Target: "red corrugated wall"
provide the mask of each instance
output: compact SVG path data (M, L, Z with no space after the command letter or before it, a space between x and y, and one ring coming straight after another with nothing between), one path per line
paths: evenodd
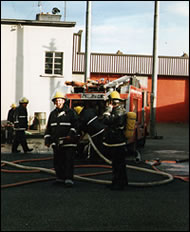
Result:
M160 77L158 78L157 89L157 100L156 117L156 121L159 122L180 122L184 123L189 122L189 79L187 78L178 78ZM151 79L149 76L148 83L148 88L151 93Z

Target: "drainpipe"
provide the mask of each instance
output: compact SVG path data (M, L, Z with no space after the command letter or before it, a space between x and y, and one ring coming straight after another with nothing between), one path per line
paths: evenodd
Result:
M158 26L159 8L159 1L155 1L154 18L154 25L153 44L153 65L152 80L152 84L151 99L151 103L150 122L150 136L153 137L157 136L156 127L156 109L157 91L157 82L158 64L158 58L157 54L158 46Z
M88 81L86 80L89 79L90 79L90 49L91 35L90 37L91 31L91 1L87 1L86 12L86 28L85 45L85 71L84 82Z

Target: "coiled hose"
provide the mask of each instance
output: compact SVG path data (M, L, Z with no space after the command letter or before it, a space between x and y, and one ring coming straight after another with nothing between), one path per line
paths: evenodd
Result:
M168 178L163 180L158 181L144 182L129 182L128 184L131 186L146 187L160 185L168 183L172 181L173 181L174 177L170 174L162 171L157 171L149 169L130 165L126 165L126 167L132 169L140 171L142 171L155 174L164 176ZM13 162L6 161L2 160L1 163L2 163L19 168L33 170L37 170L48 173L54 175L55 175L55 171L51 169L38 167L27 166L13 163ZM101 184L111 184L112 182L108 180L104 180L91 178L80 175L74 175L74 179L77 180L82 181L86 181ZM113 163L103 155L98 149L95 145L92 139L89 134L87 134L88 138L89 141L92 146L96 152L107 164L111 165ZM102 165L96 165L96 167L100 166Z
M135 170L148 172L151 173L164 176L168 178L167 179L159 181L145 182L129 182L128 184L132 186L146 187L151 186L159 185L168 183L174 180L173 176L171 174L161 171L157 171L145 168L143 168L135 166L130 165L126 165L127 168L135 169ZM89 140L94 149L99 156L107 163L111 165L113 163L103 155L98 149L95 145L92 139L88 133L87 135Z

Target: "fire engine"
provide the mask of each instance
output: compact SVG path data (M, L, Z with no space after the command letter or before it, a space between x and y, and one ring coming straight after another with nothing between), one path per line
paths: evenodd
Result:
M66 85L73 85L73 92L67 94L68 103L71 108L80 105L84 105L90 101L96 101L96 108L98 116L101 117L106 107L108 97L110 93L114 90L118 91L120 93L120 97L123 99L123 103L126 110L126 112L136 112L136 121L133 136L127 139L127 146L130 150L135 152L137 147L145 145L146 137L148 134L148 121L146 117L146 113L148 104L147 100L148 98L148 90L142 87L139 80L134 76L126 76L126 75L119 78L109 82L109 81L105 82L103 79L99 81L89 80L85 83L73 81L71 82L65 82Z

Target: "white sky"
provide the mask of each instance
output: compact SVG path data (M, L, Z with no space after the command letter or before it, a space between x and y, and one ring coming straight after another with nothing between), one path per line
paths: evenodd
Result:
M131 54L152 55L153 45L154 4L154 1L92 1L91 32L91 52L110 53L115 53L119 50L126 54ZM181 56L184 52L189 54L189 1L160 1L160 3L158 37L158 55L171 56ZM38 1L1 1L1 18L24 19L35 20L36 14L40 12L38 5ZM86 13L86 1L66 1L66 21L76 22L75 31L83 30L83 36L82 51L84 51L85 21ZM61 20L64 20L64 1L41 1L42 7L42 11L46 13L51 12L53 7L56 7L60 9L62 16Z

